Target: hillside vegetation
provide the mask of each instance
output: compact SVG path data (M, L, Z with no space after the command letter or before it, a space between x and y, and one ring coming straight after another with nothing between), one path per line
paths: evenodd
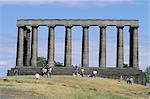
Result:
M150 87L148 87L136 84L130 85L125 82L119 82L116 80L109 79L105 78L89 78L85 77L81 78L82 77L62 76L52 76L52 78L41 77L38 81L33 77L35 76L22 76L14 77L16 76L12 76L4 79L0 78L0 99L12 98L21 99L69 99L150 99L150 95L148 94L150 90Z

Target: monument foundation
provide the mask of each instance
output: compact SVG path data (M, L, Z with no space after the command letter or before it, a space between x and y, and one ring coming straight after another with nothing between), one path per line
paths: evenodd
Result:
M106 68L90 67L84 67L85 71L85 75L91 74L93 70L94 70L98 71L98 75L96 76L101 77L114 79L118 79L118 81L121 75L123 78L123 80L126 80L126 78L133 77L134 79L134 83L143 84L144 86L145 82L145 77L144 73L140 70L132 68ZM15 73L16 70L18 73L18 75L35 75L36 71L37 72L41 73L40 69L42 68L36 67L22 67L20 68L13 68L10 70L9 70L7 75L9 76L13 76ZM52 75L72 75L75 70L74 71L74 67L53 67L53 71ZM79 73L81 73L80 69L79 68Z

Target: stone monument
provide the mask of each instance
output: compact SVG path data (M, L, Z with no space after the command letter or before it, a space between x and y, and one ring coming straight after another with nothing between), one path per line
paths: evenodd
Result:
M144 84L144 75L141 70L139 70L138 49L138 30L139 24L138 20L124 20L118 19L120 20L114 19L18 19L17 22L18 31L17 48L16 67L8 71L8 75L13 75L13 71L17 69L18 70L20 75L31 74L33 74L41 68L35 66L37 66L38 44L38 27L40 26L44 26L48 27L48 44L47 57L47 61L48 65L54 68L54 74L67 75L71 75L73 71L72 62L72 27L77 26L81 26L83 30L82 41L82 50L81 67L85 68L86 73L92 72L92 70L96 70L99 71L99 76L113 78L117 78L118 80L118 77L122 76L126 77L131 76L135 78L136 83ZM106 32L107 26L116 26L117 30L117 43L116 68L108 68L106 65ZM64 63L64 67L53 67L54 65L54 49L55 41L54 39L55 35L54 35L56 25L57 26L64 26L66 31L65 32L65 46ZM89 34L88 30L90 26L99 26L100 31L99 54L99 66L97 67L89 67ZM124 32L123 30L125 26L129 27L130 36L129 63L129 68L123 68L124 60ZM30 33L31 33L32 37L30 37ZM31 41L31 45L30 47L30 43Z

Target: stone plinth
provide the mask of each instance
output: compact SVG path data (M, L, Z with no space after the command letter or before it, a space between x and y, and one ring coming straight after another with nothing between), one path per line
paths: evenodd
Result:
M82 67L86 70L85 71L86 76L87 74L91 74L93 70L97 70L98 72L98 77L110 78L115 79L120 79L118 78L122 75L124 79L128 77L133 77L135 79L134 82L140 84L145 84L145 82L144 77L145 77L143 72L140 70L132 68L106 68L90 67ZM23 67L21 68L13 68L10 70L9 70L7 75L9 76L13 76L14 75L14 71L18 70L18 74L21 75L35 75L36 72L39 72L40 74L40 69L42 68L36 67ZM74 71L74 67L53 67L53 75L72 75ZM82 69L79 69L79 72L81 72L80 70Z

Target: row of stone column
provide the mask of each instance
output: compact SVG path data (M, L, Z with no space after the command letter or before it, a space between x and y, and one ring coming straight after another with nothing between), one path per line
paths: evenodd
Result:
M38 26L34 25L36 26L31 26L32 28L32 32L31 51L31 60L30 57L30 34L31 30L24 26L18 26L18 36L17 49L17 53L16 66L37 66L38 45ZM129 62L129 66L132 67L138 68L138 27L130 27L130 31L129 29L130 35L130 51ZM124 63L124 42L123 37L124 39L123 28L125 26L117 26L117 53L116 64L118 68L122 68ZM64 66L72 66L72 26L65 26L66 30L65 35L65 49L64 62ZM89 32L88 30L89 26L85 26L87 25L83 26L82 47L82 61L81 66L86 67L90 66L89 65ZM100 26L100 34L99 53L99 67L106 67L106 26ZM51 26L53 25L49 26L48 27L49 31L48 36L48 47L47 62L49 66L54 66L54 34L55 26Z

